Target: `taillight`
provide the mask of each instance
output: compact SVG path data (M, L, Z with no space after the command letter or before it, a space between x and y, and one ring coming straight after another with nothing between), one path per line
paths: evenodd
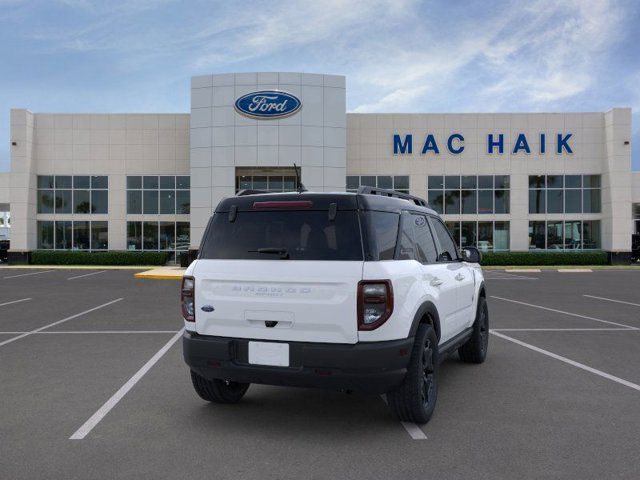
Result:
M383 324L391 315L393 311L393 294L392 285L390 280L369 280L359 282L358 287L358 330L374 330Z
M188 276L182 278L181 295L181 306L183 318L187 321L195 322L195 278Z

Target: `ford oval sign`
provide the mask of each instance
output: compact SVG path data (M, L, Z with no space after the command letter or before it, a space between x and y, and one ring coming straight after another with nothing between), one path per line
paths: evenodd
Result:
M294 114L301 108L302 103L296 96L282 91L268 90L249 93L237 99L235 103L235 109L240 113L249 117L261 119L276 119L286 117Z

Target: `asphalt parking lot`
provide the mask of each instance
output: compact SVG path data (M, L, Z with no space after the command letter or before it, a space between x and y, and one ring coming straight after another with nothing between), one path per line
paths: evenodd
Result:
M448 478L503 479L519 478L636 479L640 470L640 271L623 270L583 273L486 271L492 333L488 360L480 366L466 365L453 356L442 364L437 412L427 426L403 425L391 418L382 397L253 385L242 403L232 406L209 405L194 394L182 357L178 303L179 282L134 279L132 270L21 270L0 268L0 479L180 479L257 478L379 479Z

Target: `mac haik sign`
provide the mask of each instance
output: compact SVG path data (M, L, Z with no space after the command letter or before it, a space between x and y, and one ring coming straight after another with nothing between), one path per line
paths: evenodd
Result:
M445 148L451 154L461 154L464 150L464 136L459 133L453 133L439 144L432 133L416 141L415 148L423 155L431 153L436 155L440 154L441 149ZM524 133L518 133L513 144L506 145L504 133L489 133L486 138L486 153L491 154L503 154L508 151L512 154L524 153L531 154L532 150L529 140ZM573 133L559 133L552 135L542 133L537 136L536 151L532 153L544 154L548 151L558 154L569 154L573 153L570 141ZM414 134L394 134L393 143L393 155L411 154L414 152Z

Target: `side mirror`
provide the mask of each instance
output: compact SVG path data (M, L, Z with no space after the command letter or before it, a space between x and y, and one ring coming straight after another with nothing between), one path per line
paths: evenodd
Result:
M467 246L462 251L463 261L470 263L480 263L482 257L480 252L477 248L472 246Z

